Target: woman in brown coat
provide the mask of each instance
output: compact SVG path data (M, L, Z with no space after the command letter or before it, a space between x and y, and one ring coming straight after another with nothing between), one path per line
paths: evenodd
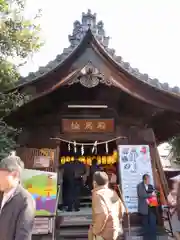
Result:
M108 188L108 175L104 172L99 172L99 171L94 174L93 179L93 185L94 189L92 191L92 224L89 231L89 240L91 239L102 240L117 240L122 233L122 216L123 206L121 201L117 194L114 190Z

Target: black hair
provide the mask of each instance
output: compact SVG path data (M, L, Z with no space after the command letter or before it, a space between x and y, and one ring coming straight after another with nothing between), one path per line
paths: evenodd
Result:
M142 178L143 181L147 179L145 178L151 177L147 174L144 174Z
M92 161L93 166L95 164L97 164L97 159L95 157Z

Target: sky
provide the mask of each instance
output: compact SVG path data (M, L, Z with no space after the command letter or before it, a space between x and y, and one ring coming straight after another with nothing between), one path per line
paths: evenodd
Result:
M39 66L44 66L50 61L55 59L56 55L60 54L64 48L69 46L68 35L72 33L74 20L81 20L81 14L89 9L93 12L97 13L97 20L103 20L104 26L107 35L111 37L110 46L116 50L116 55L122 56L123 60L130 63L132 67L139 69L141 73L148 73L150 77L159 79L162 82L167 82L172 86L180 86L179 76L180 38L180 0L106 0L92 0L88 1L84 0L68 0L64 1L56 0L27 0L27 16L30 17L34 15L38 8L42 8L42 16L39 22L42 28L41 37L45 41L45 45L41 48L40 52L34 55L23 68L19 70L24 77L30 72L36 71Z

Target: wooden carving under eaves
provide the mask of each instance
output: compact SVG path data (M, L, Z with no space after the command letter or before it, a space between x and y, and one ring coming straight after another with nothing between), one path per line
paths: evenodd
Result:
M72 85L76 83L80 83L83 86L87 88L92 88L97 86L101 83L106 85L109 86L114 85L114 81L112 77L110 77L106 78L105 75L100 72L98 68L96 68L91 62L87 62L89 63L84 67L81 69L80 74L77 78L71 79L73 80L68 81L68 85Z

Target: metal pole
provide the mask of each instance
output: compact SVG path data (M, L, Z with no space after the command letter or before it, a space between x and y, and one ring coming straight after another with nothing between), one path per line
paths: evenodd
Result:
M118 189L120 197L120 198L125 209L127 215L128 225L128 233L130 237L131 234L131 230L130 217L129 213L124 200L123 197L121 190L119 185L118 184Z
M58 203L60 194L60 186L58 186L58 188L56 200L55 211L55 215L52 219L52 240L55 240L56 238L56 233L55 235L56 228L56 224L55 224L57 212L58 207Z
M52 240L55 240L56 238L55 229L56 231L55 227L55 223L56 217L53 217L52 220Z

